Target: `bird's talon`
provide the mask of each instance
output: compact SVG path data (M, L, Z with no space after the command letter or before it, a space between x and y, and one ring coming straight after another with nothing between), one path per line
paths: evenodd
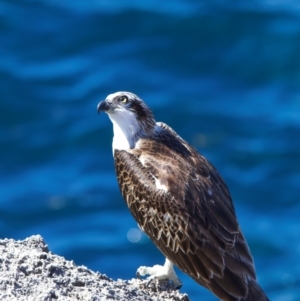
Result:
M147 282L146 287L149 288L149 286L154 282L152 281L156 279L154 278L149 277L147 280Z

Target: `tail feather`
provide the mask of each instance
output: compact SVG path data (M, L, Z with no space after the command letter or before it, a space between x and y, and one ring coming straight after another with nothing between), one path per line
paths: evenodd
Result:
M256 280L252 279L250 281L249 279L248 288L249 288L247 297L245 298L247 299L242 299L242 301L269 301L268 297L265 294L259 285Z
M211 281L210 283L204 283L204 287L205 286L209 289L222 301L270 301L264 292L256 281L256 280L253 279L249 280L248 285L247 292L245 297L239 297L236 292L236 291L233 290L233 286L231 285L230 285L226 287L223 285L222 286L215 281Z

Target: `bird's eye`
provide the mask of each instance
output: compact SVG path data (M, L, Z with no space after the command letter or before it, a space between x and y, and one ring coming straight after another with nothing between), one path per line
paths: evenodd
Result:
M119 102L126 104L128 101L128 100L127 96L122 96L119 98Z

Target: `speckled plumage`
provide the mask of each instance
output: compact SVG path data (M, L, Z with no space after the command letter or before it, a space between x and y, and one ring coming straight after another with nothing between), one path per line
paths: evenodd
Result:
M152 124L148 128L144 128L140 136L136 139L134 147L127 149L114 149L115 167L119 185L122 195L136 221L166 257L183 271L189 275L197 282L210 290L220 299L225 301L263 301L268 299L256 281L256 275L252 257L247 244L239 226L230 194L226 185L216 169L201 155L164 123L157 123L153 126L152 122L147 122L145 113L139 120L145 124ZM139 109L136 114L143 111L138 101L134 103ZM157 180L164 189L157 189ZM154 120L151 113L150 118Z

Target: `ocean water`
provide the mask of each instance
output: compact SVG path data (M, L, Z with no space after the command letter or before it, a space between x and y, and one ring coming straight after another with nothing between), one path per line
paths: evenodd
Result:
M300 9L298 1L255 1L246 4L233 1L116 1L0 0L0 237L19 239L35 234L41 234L53 252L114 278L132 279L139 265L163 264L164 258L145 235L141 234L120 195L115 177L111 146L112 138L112 125L106 115L97 115L96 106L108 94L121 90L131 91L143 98L153 111L157 120L167 123L211 161L217 167L230 189L240 223L254 256L259 282L272 301L300 301ZM191 300L214 301L215 297L179 271L183 286L181 291L189 294Z

